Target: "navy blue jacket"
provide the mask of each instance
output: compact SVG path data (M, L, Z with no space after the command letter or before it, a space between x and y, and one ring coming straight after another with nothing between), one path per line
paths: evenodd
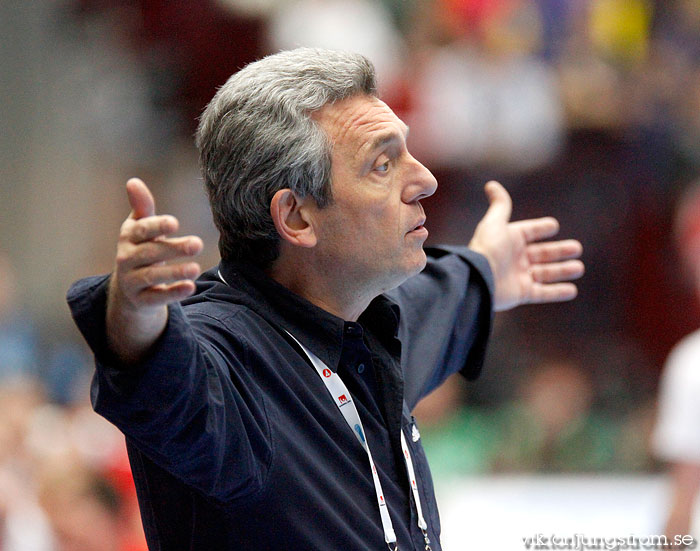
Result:
M404 431L414 462L423 509L434 550L439 550L439 519L428 465L410 413L415 404L454 372L461 371L470 379L478 376L491 324L492 275L485 259L465 248L430 249L427 268L390 293L377 297L355 323L341 320L281 286L252 266L224 262L218 267L203 274L197 282L197 293L180 304L170 305L167 328L144 362L131 370L118 365L107 347L104 324L108 276L88 278L75 283L67 295L74 319L95 354L97 368L90 395L95 409L125 433L150 550L351 550L386 549L367 457L314 370L287 330L341 376L354 398L378 469L400 549L424 549L400 447L400 430Z

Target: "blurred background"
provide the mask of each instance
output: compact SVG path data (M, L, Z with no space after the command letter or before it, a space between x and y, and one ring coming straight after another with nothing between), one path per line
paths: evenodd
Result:
M514 219L551 215L560 219L562 236L581 240L587 269L575 302L522 308L497 315L483 377L469 385L455 377L416 411L442 504L446 549L463 549L465 540L515 550L538 522L546 532L613 530L612 535L662 533L669 498L664 466L650 449L660 374L669 351L681 337L700 327L696 288L685 272L672 236L678 199L700 174L700 0L38 0L0 3L0 396L0 546L1 550L145 550L121 435L89 410L90 357L71 322L63 296L73 279L111 270L117 232L128 211L123 183L137 175L152 187L159 211L177 215L184 233L200 235L205 241L204 268L217 263L216 237L199 174L193 136L198 116L219 85L247 62L283 48L307 45L354 50L366 54L377 66L382 97L411 128L409 148L436 176L441 187L425 204L432 243L466 243L487 206L482 184L498 178L514 196ZM513 537L509 544L493 545L493 529Z

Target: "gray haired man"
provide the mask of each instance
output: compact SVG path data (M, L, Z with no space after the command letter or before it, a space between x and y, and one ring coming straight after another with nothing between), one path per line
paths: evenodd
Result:
M220 238L221 264L198 277L201 268L189 259L203 248L199 237L169 237L179 229L175 217L158 214L146 184L135 178L126 183L132 212L122 226L113 274L77 281L68 296L75 320L97 357L91 398L95 409L119 427L126 436L147 538L152 549L414 549L439 550L440 524L429 471L411 409L455 371L474 379L480 370L493 312L526 303L570 300L577 292L571 281L583 273L578 241L538 242L556 234L559 225L552 217L511 223L509 193L495 181L485 185L490 205L468 247L422 248L428 235L421 201L436 192L436 178L407 151L407 127L376 95L373 67L358 54L302 48L274 55L247 66L228 80L203 113L197 137L205 183Z

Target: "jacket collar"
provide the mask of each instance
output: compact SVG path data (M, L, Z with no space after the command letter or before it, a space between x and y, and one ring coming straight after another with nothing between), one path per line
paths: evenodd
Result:
M342 352L344 335L348 332L358 331L358 325L371 330L379 337L381 341L387 343L397 335L398 329L399 310L396 304L384 295L375 298L356 323L346 321L326 311L293 292L269 277L263 270L249 263L222 260L219 266L208 273L207 278L215 277L228 286L236 301L247 306L282 331L286 330L322 360L333 370L337 371Z

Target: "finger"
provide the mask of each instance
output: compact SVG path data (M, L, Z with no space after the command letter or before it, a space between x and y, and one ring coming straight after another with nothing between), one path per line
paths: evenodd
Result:
M583 263L578 260L569 260L567 261L548 264L536 265L531 268L531 274L534 281L541 283L552 283L565 281L569 281L580 278L583 274L585 270Z
M153 241L147 241L131 247L123 257L119 254L117 261L120 270L125 270L143 267L154 264L171 260L182 257L194 256L200 253L203 248L203 242L199 237L193 236L187 236L178 238L160 239Z
M126 220L122 226L122 233L121 237L132 243L136 244L155 239L159 237L171 234L175 232L179 229L179 221L174 217L170 215L161 215L157 216L151 216L134 220L130 218Z
M572 300L577 296L578 292L576 285L572 283L563 283L543 284L535 283L532 288L528 302L535 304L540 303L560 302Z
M577 258L581 256L583 250L580 242L576 240L571 239L554 242L540 243L535 243L528 245L527 250L528 259L532 264L539 263L554 262L562 260Z
M134 219L139 219L144 217L153 216L155 213L155 204L154 199L149 189L143 181L138 178L131 178L126 185L126 189L128 198L132 211L130 216Z
M512 211L512 201L510 195L500 183L492 180L487 183L484 189L489 201L489 207L484 218L490 218L502 222L507 223L510 219Z
M169 284L163 284L147 288L141 291L138 295L138 301L145 306L155 306L166 305L172 302L184 299L193 294L196 288L195 282L188 280L184 280Z
M559 223L554 217L545 217L537 219L531 219L513 222L509 226L522 232L527 242L530 242L539 240L549 238L557 234L559 230Z
M161 285L169 285L184 280L193 280L200 274L200 267L196 262L167 265L153 265L134 270L123 278L124 284L131 292L132 296L141 293L144 289Z

